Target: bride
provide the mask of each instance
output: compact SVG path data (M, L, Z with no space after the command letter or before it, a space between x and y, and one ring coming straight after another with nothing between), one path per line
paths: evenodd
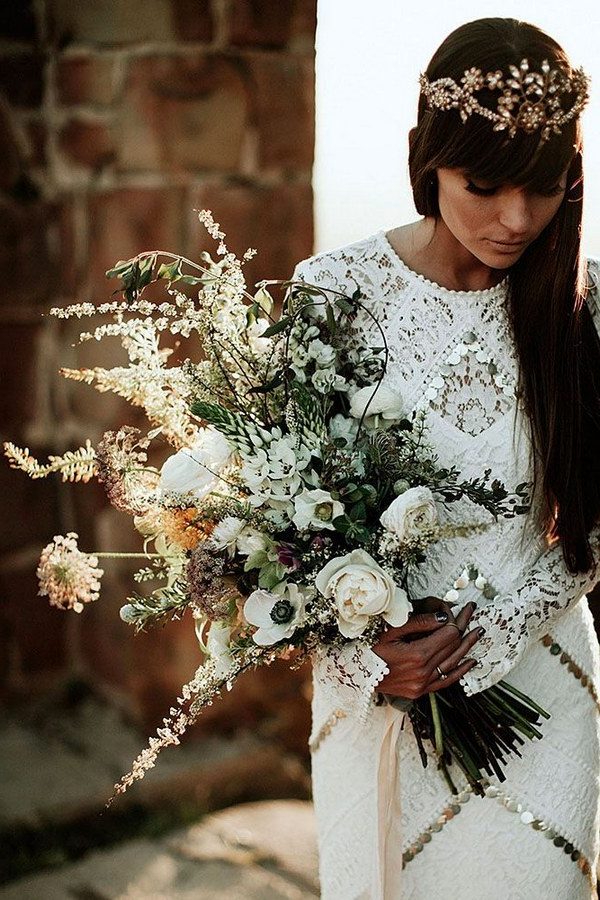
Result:
M421 77L418 122L409 135L409 173L419 220L316 255L299 263L292 277L348 292L360 287L385 333L391 351L387 377L401 396L406 412L424 407L440 465L456 466L466 480L488 469L506 485L533 484L531 513L498 520L485 533L439 541L410 583L411 596L436 598L437 611L413 615L402 628L390 628L372 648L355 640L340 651L322 650L314 660L312 768L323 900L514 900L588 900L596 895L600 818L600 655L586 595L600 578L600 385L600 260L580 256L583 177L580 114L588 98L586 73L572 67L560 45L536 26L508 18L485 18L460 26L444 40ZM505 764L505 782L490 774L484 797L474 795L454 764L450 768L460 793L452 795L432 753L424 769L405 709L410 700L458 681L469 696L503 679L525 691L551 713L541 740L529 741ZM443 510L447 521L475 521L472 503L467 498ZM371 319L361 322L368 340Z

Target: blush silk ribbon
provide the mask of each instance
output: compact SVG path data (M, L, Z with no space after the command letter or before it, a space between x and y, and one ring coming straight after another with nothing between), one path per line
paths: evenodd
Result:
M374 872L375 882L370 900L399 900L402 870L402 841L398 746L398 739L405 713L387 701L385 705L385 717L382 742L380 746L377 775L377 865Z

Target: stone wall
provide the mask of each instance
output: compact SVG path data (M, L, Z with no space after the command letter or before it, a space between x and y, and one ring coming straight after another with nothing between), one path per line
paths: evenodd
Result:
M209 207L227 234L229 247L240 255L250 246L259 253L245 268L249 285L261 278L289 278L296 262L313 252L312 173L314 138L314 43L317 0L50 0L20 0L0 8L0 205L0 297L1 437L26 446L37 456L61 452L122 423L136 424L136 415L123 401L59 378L58 365L114 365L120 358L118 347L74 346L75 323L60 323L45 315L50 307L84 299L105 300L112 289L103 272L115 262L145 249L165 249L194 256L217 247L197 220L194 208ZM82 549L139 549L139 541L127 518L110 508L97 485L70 485L51 480L33 481L1 464L0 483L5 508L0 523L0 689L5 702L14 703L43 696L74 679L88 680L117 700L148 727L158 722L198 663L198 649L189 618L137 638L118 618L118 609L131 586L130 568L107 564L101 599L79 616L52 609L36 593L35 565L40 549L54 534L78 531ZM207 713L202 728L232 729L240 723L284 736L289 743L305 745L308 723L306 670L289 674L284 666L279 675L256 673Z

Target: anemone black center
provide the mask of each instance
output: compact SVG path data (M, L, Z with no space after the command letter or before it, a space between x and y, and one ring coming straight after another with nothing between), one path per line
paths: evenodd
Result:
M288 599L281 599L276 602L270 612L271 619L277 624L283 624L288 622L292 619L294 612L294 608Z

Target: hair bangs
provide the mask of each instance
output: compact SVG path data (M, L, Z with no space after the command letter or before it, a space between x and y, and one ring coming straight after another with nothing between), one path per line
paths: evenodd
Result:
M467 123L462 123L457 112L454 118L445 113L443 140L435 156L434 166L465 169L474 177L493 187L508 183L526 187L534 191L547 191L556 186L564 173L571 165L578 151L577 127L575 123L564 129L560 135L554 135L552 141L540 144L537 134L531 135L519 130L512 139L505 131L493 131L486 119L480 116L472 116Z

